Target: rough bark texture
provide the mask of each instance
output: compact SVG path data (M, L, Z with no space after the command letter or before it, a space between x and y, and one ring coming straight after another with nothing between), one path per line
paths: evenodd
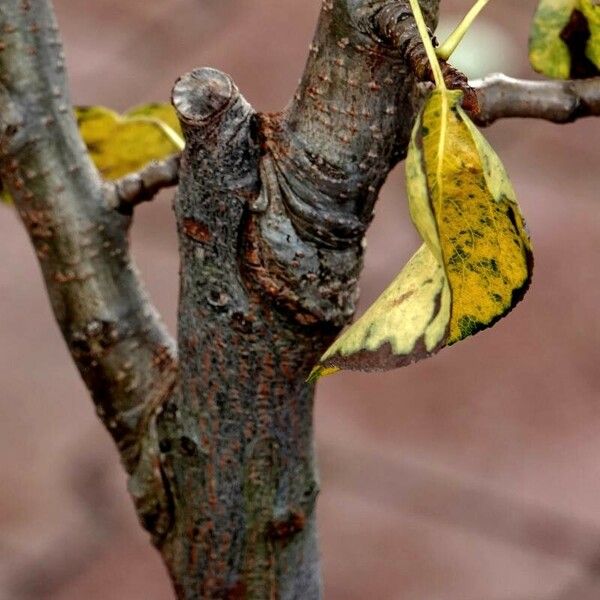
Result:
M381 51L371 29L378 5L359 15L345 2L324 4L305 74L294 100L282 114L256 115L227 76L212 69L201 69L179 79L172 94L186 137L176 204L182 263L179 320L181 396L165 406L159 418L159 434L174 512L173 527L160 544L180 597L319 598L320 590L314 507L318 488L313 455L312 422L313 389L305 381L315 360L354 311L357 279L362 265L362 241L378 191L390 169L404 153L415 105L412 100L415 83L399 49Z
M126 469L132 476L132 493L142 515L148 512L161 520L164 511L156 509L166 501L153 440L154 409L172 392L176 379L174 344L162 326L140 283L128 251L127 231L130 220L112 209L106 201L104 186L88 156L77 129L68 95L62 49L50 2L28 2L19 0L0 3L0 178L11 194L37 254L56 318L74 360L92 394L97 412L117 443Z
M166 562L179 598L317 599L321 596L314 508L318 491L312 432L313 388L304 381L317 358L354 313L365 235L379 190L391 168L405 155L410 130L430 72L407 2L386 0L325 0L302 82L288 107L278 114L256 114L227 75L212 69L199 69L178 79L172 95L187 140L183 154L110 185L103 184L84 150L70 107L57 29L49 0L4 0L0 6L0 179L13 198L38 255L56 317L72 355L93 396L99 415L112 433L131 478L129 486L141 520ZM179 180L175 209L180 239L181 273L178 338L179 358L143 290L129 256L127 231L133 206ZM598 81L540 85L496 79L476 85L481 110L462 76L447 65L443 69L450 85L466 88L466 104L483 125L503 116L532 116L564 121L598 112ZM430 28L435 26L439 0L421 0Z

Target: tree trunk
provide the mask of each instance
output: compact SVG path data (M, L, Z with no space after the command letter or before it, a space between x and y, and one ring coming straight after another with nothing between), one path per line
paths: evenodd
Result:
M129 488L140 518L164 558L180 599L317 600L321 595L315 517L317 490L312 426L314 389L305 381L316 360L354 313L365 235L380 188L392 167L405 156L409 133L430 72L408 3L400 0L325 0L303 78L291 104L279 114L258 114L248 105L229 77L213 69L199 69L177 80L172 97L187 142L179 164L174 158L113 185L103 184L85 151L70 106L60 44L50 0L3 0L0 6L0 179L12 197L36 250L56 317L71 353L93 397L98 413L115 439L130 478ZM121 214L178 178L175 208L181 255L178 354L150 304L130 258L127 234L131 219ZM480 83L480 113L472 112L484 124L504 116L534 116L562 121L600 112L600 84L525 83L498 77ZM447 81L473 97L464 77L445 64ZM420 0L430 28L436 24L439 0Z
M173 525L159 544L181 598L317 599L321 596L314 509L318 489L314 463L312 424L313 388L305 381L315 361L354 312L357 280L362 264L362 242L379 188L405 148L416 103L410 103L415 80L397 56L381 58L374 43L367 48L348 15L338 15L324 7L303 80L292 104L281 114L259 115L248 105L228 76L212 69L199 69L179 79L172 95L186 138L175 205L180 239L181 273L178 342L180 357L180 394L162 409L158 422L162 462L172 501Z
M282 295L281 285L262 263L257 216L270 200L264 188L261 193L259 120L227 76L207 68L182 78L174 89L174 102L180 113L186 138L176 202L176 215L180 237L181 279L178 339L181 366L179 394L163 407L158 421L161 455L172 502L173 526L159 543L180 598L319 598L320 592L314 506L318 489L315 471L312 429L313 388L304 382L316 360L336 330L307 313L275 307L268 294ZM277 240L291 257L305 250L300 240L287 240L288 231L276 231Z

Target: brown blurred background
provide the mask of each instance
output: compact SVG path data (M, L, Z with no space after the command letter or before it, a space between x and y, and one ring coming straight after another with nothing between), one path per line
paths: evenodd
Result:
M600 121L587 120L567 126L525 121L501 122L487 131L512 176L534 240L537 261L533 287L522 305L495 327L416 366L381 375L345 374L327 379L318 388L316 422L322 486L319 509L326 600L591 600L600 598L600 276ZM108 436L97 422L87 394L67 354L52 317L31 248L11 208L0 208L0 599L5 600L169 600L172 596L165 570L137 523L125 490L125 479ZM319 8L317 0L55 0L67 53L74 103L101 103L121 110L147 100L167 100L174 78L196 66L212 65L231 73L246 97L260 110L277 110L289 99L301 72ZM419 244L408 218L401 167L386 184L369 237L369 248L362 286L362 308L375 298ZM136 212L134 248L147 283L171 330L175 323L178 263L170 194ZM514 76L532 76L526 61L527 27L536 1L502 0L488 6L467 52L471 73L500 68ZM444 16L451 23L471 5L470 0L443 0Z

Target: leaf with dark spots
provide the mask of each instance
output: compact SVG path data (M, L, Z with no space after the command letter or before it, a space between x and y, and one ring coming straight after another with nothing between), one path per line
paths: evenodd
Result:
M460 92L437 90L432 93L416 123L407 161L407 172L411 215L418 230L444 267L451 293L451 313L447 343L451 344L492 324L513 309L516 291L528 288L531 275L531 245L512 185L498 156L461 108ZM463 318L469 315L471 325L465 328ZM502 302L493 299L491 293L502 297ZM423 135L423 123L427 131Z
M600 73L600 3L596 0L540 0L532 23L529 41L529 56L532 67L537 71L551 78L560 79L593 77Z
M434 353L445 340L450 313L450 294L443 268L427 246L423 245L411 259L397 277L362 317L341 335L320 359L319 364L311 373L310 380L337 372L341 369L382 370L404 365Z
M530 282L532 266L531 245L511 184L499 158L461 108L462 92L435 90L429 97L415 124L406 164L407 184L411 217L425 243L391 284L359 320L342 334L325 353L311 374L310 380L345 369L384 370L406 365L432 355L445 345L450 345L492 325L511 310L522 297Z
M596 67L596 75L600 74L600 2L597 0L580 0L580 10L587 21L589 32L589 37L587 41L585 51L587 59Z

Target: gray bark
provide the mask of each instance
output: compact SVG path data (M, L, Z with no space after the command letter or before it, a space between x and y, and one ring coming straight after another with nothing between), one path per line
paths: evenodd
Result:
M86 153L71 110L57 28L49 0L4 0L0 6L0 179L13 198L39 258L52 305L71 354L89 388L100 416L113 436L130 477L129 487L141 520L165 560L179 598L319 599L321 595L315 516L318 487L312 435L313 388L305 380L317 358L354 313L366 232L380 188L392 167L404 157L412 124L431 74L407 2L386 0L325 0L302 81L287 109L275 114L255 113L228 76L212 69L199 69L178 79L172 95L187 140L184 153L109 185L102 182ZM178 183L175 212L180 240L181 270L177 360L174 347L146 296L130 257L127 234L133 206L152 197L162 187ZM490 81L471 91L461 74L444 65L448 84L465 89L465 104L483 124L504 116L548 116L568 94L597 94L597 82L571 88L511 83ZM421 0L430 28L435 26L439 1ZM570 120L586 113L567 102L566 114L553 120Z
M134 498L144 518L162 520L164 511L157 509L166 502L152 436L155 408L171 394L176 382L176 364L174 344L162 325L141 284L129 254L127 235L130 219L113 210L106 200L105 188L81 141L68 95L61 42L50 2L30 2L11 0L0 3L0 178L10 193L30 237L40 264L54 312L70 352L93 397L97 412L117 443L123 462L133 481L145 482L131 487Z
M503 118L534 118L543 119L557 123L568 123L584 117L600 116L600 77L586 79L565 81L528 81L511 78L500 74L494 74L472 84L476 91L479 102L479 110L474 120L483 127Z

